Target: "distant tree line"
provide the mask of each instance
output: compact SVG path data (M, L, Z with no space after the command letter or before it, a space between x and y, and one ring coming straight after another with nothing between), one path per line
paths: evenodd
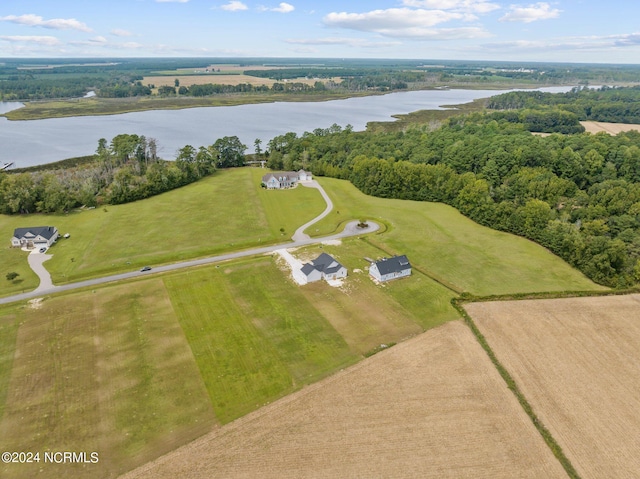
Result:
M574 88L566 93L553 94L544 92L522 91L511 92L492 97L486 106L491 109L509 110L526 108L540 110L546 108L552 108L572 113L581 121L587 120L605 122L632 123L640 123L640 86L630 87L604 87L596 89L584 88Z
M187 145L179 150L174 161L165 161L157 157L157 143L155 139L129 134L116 135L109 144L105 138L99 140L94 161L82 162L76 166L54 170L14 173L0 173L0 214L65 212L80 206L96 206L104 204L121 204L145 198L186 185L213 173L217 169L244 165L246 147L234 136L221 138L211 145L197 148Z

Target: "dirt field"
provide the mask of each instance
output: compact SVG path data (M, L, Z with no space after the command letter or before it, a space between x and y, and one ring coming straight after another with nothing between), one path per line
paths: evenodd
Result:
M143 85L152 84L157 87L162 86L174 86L174 82L177 77L181 86L189 87L193 85L210 84L208 83L226 85L250 84L254 86L266 85L271 86L275 83L283 83L283 81L278 81L267 78L262 78L241 74L231 74L227 75L223 74L199 75L184 75L176 74L176 76L152 76L144 77L142 81ZM289 82L296 82L310 85L314 85L317 80L313 79L300 78L300 79L289 80Z
M638 478L640 472L640 295L591 298L484 303L471 304L466 307L499 359L511 374L537 414L558 442L582 478Z
M372 357L344 371L248 415L124 476L128 478L288 478L410 477L429 478L558 478L566 475L547 447L466 326L457 321L448 323Z
M587 132L595 134L595 133L604 132L615 135L621 132L627 131L634 130L640 131L640 124L607 123L603 122L587 121L583 121L579 123L581 123L585 128Z

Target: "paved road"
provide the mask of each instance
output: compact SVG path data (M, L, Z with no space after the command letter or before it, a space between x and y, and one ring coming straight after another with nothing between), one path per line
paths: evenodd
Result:
M310 226L316 223L325 217L330 213L333 208L333 204L331 200L319 183L314 180L310 181L300 182L299 184L306 187L315 188L319 190L321 194L327 205L324 211L319 215L315 218L298 228L292 237L292 241L300 241L310 239L310 236L303 232Z
M16 301L34 298L49 294L102 284L149 275L154 273L172 271L189 267L210 264L233 259L273 252L278 249L297 247L374 232L380 228L376 222L367 222L368 228L362 229L357 227L358 221L352 221L346 225L345 229L340 233L326 237L302 239L287 243L251 249L215 256L155 267L150 272L143 272L137 271L77 282L59 286L53 286L46 288L39 287L31 292L0 298L0 305Z

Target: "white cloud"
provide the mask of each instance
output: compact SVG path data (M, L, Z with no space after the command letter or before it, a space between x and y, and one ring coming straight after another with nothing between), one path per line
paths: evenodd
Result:
M54 46L62 43L55 37L49 36L0 36L0 40L2 40L14 43L33 43L41 45L50 46Z
M511 5L509 12L499 19L500 21L519 22L530 23L536 21L557 18L562 11L558 9L552 9L550 4L545 2L539 2L527 6L515 5Z
M72 29L87 32L93 31L85 24L75 19L57 19L45 20L40 16L32 14L26 14L21 16L9 15L4 17L0 17L0 21L7 21L18 24L30 26L38 26L46 28L62 30Z
M133 36L133 33L130 32L126 30L120 29L112 29L110 33L115 36L124 37Z
M240 1L236 0L231 0L228 4L222 5L220 8L227 11L238 11L247 10L248 8L245 4Z
M278 7L274 8L271 9L271 11L283 13L287 13L291 12L295 10L295 8L293 5L283 2L281 3L280 3Z
M492 3L486 0L402 0L403 5L411 7L444 10L453 10L478 13L487 13L500 8L499 4Z
M367 32L371 32L390 37L407 38L422 40L440 40L458 38L477 38L491 36L482 27L432 28L437 25L454 20L467 21L477 19L474 15L468 13L451 11L402 8L392 8L384 10L376 10L364 13L331 13L324 17L325 25Z
M370 48L381 48L401 45L402 43L397 41L391 42L383 42L371 41L363 39L336 37L324 37L326 38L312 39L287 39L285 43L300 45L330 45Z

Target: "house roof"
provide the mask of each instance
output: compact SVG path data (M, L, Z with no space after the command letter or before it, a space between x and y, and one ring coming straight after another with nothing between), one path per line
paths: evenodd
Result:
M301 269L301 271L304 275L308 276L314 271L316 271L316 268L311 264L309 263L305 263Z
M314 268L326 274L334 273L340 270L343 266L338 262L331 256L326 253L322 253L319 257L312 261Z
M384 258L380 260L375 262L376 267L377 265L378 270L382 276L392 273L396 273L411 269L411 266L408 259L407 259L406 255L402 255L389 258Z
M32 237L41 236L48 240L54 236L57 231L56 227L50 226L39 226L41 227L19 228L14 229L14 237L20 239L26 237Z
M300 269L304 274L308 276L312 271L316 270L321 272L325 274L332 274L337 272L344 267L331 256L325 253L321 253L314 261L313 259L311 263L307 263Z

